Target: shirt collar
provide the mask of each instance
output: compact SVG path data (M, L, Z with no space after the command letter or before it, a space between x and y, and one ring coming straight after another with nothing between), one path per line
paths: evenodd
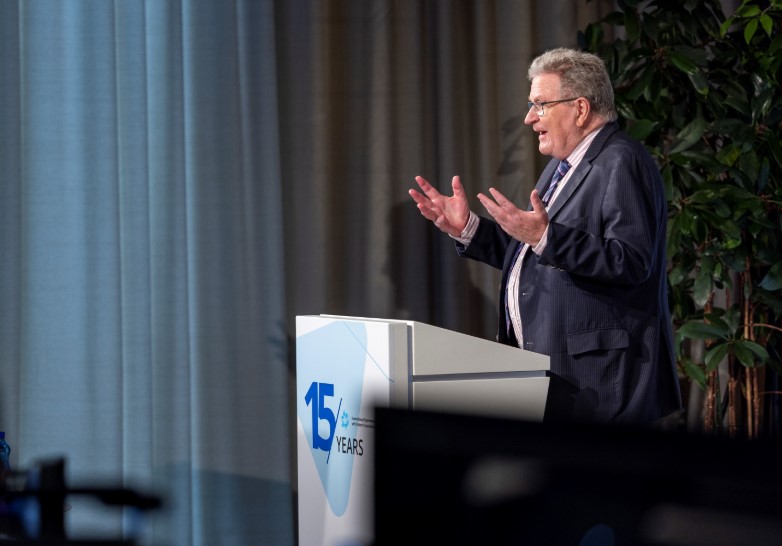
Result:
M586 135L566 159L570 165L570 169L571 171L580 163L589 147L592 143L597 135L604 126L601 126Z

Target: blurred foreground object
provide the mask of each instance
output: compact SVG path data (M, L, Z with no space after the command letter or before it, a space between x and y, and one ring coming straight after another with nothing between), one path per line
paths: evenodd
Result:
M782 536L782 476L777 467L782 455L782 442L730 439L630 427L554 425L468 415L454 415L380 408L376 409L375 522L376 546L447 544L451 546L483 544L501 545L700 546L776 546Z
M8 470L11 470L10 459L11 448L5 438L5 432L0 430L0 472Z
M75 495L92 497L100 501L103 505L120 508L129 508L139 512L151 511L160 507L162 503L158 497L139 493L125 488L106 488L90 487L68 488L65 482L65 459L57 458L38 462L25 471L0 470L0 542L20 544L55 545L98 545L109 546L116 545L131 546L136 544L135 537L111 539L70 539L66 536L64 515L67 510L66 498Z

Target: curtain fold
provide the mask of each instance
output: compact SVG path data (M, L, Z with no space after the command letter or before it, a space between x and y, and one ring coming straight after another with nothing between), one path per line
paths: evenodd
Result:
M289 314L326 313L413 319L492 339L496 329L496 289L499 273L459 260L450 241L421 218L407 194L419 174L449 193L452 175L460 175L471 197L493 185L511 193L524 205L535 182L535 147L531 132L522 131L523 105L527 93L526 66L534 51L531 32L533 6L511 0L435 2L346 1L317 3L298 0L279 6L281 111L287 115L281 137L285 208Z
M277 94L273 3L42 1L0 3L4 47L0 56L4 75L2 121L2 286L2 421L13 443L15 462L21 467L53 455L65 455L69 484L114 483L162 493L168 506L147 525L149 540L167 544L293 543L293 524L287 416L287 348L269 341L285 317ZM90 501L74 498L67 523L72 536L117 536L132 529L117 513L95 509Z

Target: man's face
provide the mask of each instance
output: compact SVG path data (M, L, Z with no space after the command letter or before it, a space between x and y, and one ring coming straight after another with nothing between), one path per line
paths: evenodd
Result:
M561 160L566 158L575 148L579 142L581 137L580 129L576 124L577 112L576 101L544 105L544 116L539 116L534 107L530 109L525 118L525 124L530 125L538 135L540 152L545 155L549 155ZM542 74L532 79L529 100L543 102L568 98L561 96L560 77L556 74Z

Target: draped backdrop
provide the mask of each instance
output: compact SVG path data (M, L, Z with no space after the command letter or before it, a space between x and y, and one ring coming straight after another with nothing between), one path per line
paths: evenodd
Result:
M606 12L605 2L548 1L320 0L0 0L0 426L13 446L12 463L22 470L47 457L65 457L69 485L121 485L161 494L166 507L146 521L143 540L156 544L295 544L296 536L293 397L295 314L326 313L413 319L487 338L495 336L497 273L456 258L451 242L423 221L406 193L418 173L449 192L451 176L458 173L471 196L494 185L525 206L541 163L532 131L522 124L528 89L526 67L534 55L549 47L575 44L577 30ZM115 535L133 532L132 519L74 497L66 519L72 536Z

